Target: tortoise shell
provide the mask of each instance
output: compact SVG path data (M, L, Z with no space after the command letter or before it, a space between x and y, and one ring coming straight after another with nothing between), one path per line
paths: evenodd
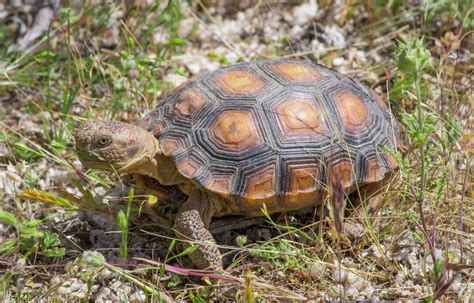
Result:
M339 170L341 180L347 192L355 188L384 180L397 165L394 158L384 150L382 146L395 148L397 128L386 105L374 91L335 71L308 61L289 59L280 59L231 65L205 74L193 81L185 83L142 120L141 125L153 132L160 143L164 155L172 158L180 174L207 190L246 208L260 208L263 203L285 209L294 209L316 202L327 189L328 174L334 170Z

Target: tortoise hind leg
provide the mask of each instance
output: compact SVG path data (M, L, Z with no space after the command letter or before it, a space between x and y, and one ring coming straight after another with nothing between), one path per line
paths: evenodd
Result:
M188 199L181 207L176 217L174 227L177 238L189 241L193 244L197 245L198 249L193 252L189 256L195 266L200 269L210 268L216 270L222 270L222 257L215 241L208 228L213 212L212 208L207 199L201 192L195 191L190 195ZM190 246L190 242L185 242L186 247Z

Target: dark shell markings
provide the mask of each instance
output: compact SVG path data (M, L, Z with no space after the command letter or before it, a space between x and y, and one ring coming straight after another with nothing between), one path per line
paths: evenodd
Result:
M332 70L308 61L289 59L281 59L239 64L221 68L203 75L170 96L144 119L149 130L154 132L161 144L164 154L173 158L179 172L184 176L193 180L205 189L243 206L259 208L263 203L284 208L297 208L317 200L321 193L326 190L328 171L340 170L343 183L346 188L382 181L396 166L394 159L383 150L381 146L396 148L397 128L386 106L376 93L360 84Z

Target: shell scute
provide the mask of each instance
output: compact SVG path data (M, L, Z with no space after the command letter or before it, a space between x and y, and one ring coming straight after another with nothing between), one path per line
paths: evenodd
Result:
M234 95L255 94L263 90L266 83L254 76L250 71L246 70L235 70L226 72L216 78L215 82L225 93Z
M302 83L307 84L312 84L316 82L321 81L324 77L320 70L302 62L296 63L282 63L270 65L272 70L276 72L281 78L288 82Z
M261 207L264 203L268 206L274 205L277 201L277 196L275 195L276 189L277 180L276 169L276 163L268 163L263 166L258 168L246 175L244 179L244 189L242 197L243 203L253 206Z
M346 131L356 133L361 130L367 128L368 117L369 115L367 107L363 101L356 95L349 91L341 91L333 95L334 102L338 112L340 116L340 121L344 127Z
M287 177L286 180L286 184L284 184L285 190L288 194L284 198L284 203L293 208L299 205L306 205L317 198L322 188L322 183L321 168L317 161L309 161L305 158L297 159L286 160L284 163L284 172Z
M175 100L174 109L175 113L185 119L192 119L206 104L205 96L196 88L192 88L187 90L180 94L176 101Z
M215 119L210 129L211 131L211 135L209 139L213 141L218 147L229 151L242 152L262 145L263 143L257 127L257 122L249 111L241 110L228 110L219 114Z

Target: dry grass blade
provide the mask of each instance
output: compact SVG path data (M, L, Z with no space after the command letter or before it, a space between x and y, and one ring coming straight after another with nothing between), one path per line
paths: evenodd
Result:
M249 271L247 269L245 272L245 284L246 282L245 289L245 301L248 303L252 303L254 302L253 287L252 282L252 278Z
M225 273L224 274L220 274L207 271L193 270L181 268L174 266L157 262L152 260L141 258L133 258L136 260L141 261L157 266L164 266L165 270L181 275L185 275L201 277L205 277L213 279L226 281L230 281L238 283L244 287L248 286L246 279L248 278L243 278L231 276ZM280 287L276 287L270 284L263 282L253 281L252 284L255 288L265 289L266 296L270 290L271 291L285 298L293 300L308 300L307 298L290 290Z
M146 289L149 293L157 297L152 301L155 302L154 300L157 300L157 302L174 302L173 299L163 292L159 290L157 290L154 286L150 286L149 283L145 282L145 283L137 279L131 275L127 273L122 269L112 265L105 263L104 265L110 270L116 273L120 276L138 286L142 288L142 289Z
M50 193L34 190L26 190L18 194L18 198L23 199L32 200L41 202L46 203L63 207L69 210L78 210L79 208L80 207L74 205L69 201L68 200Z
M341 179L342 175L339 169L334 169L330 175L330 187L331 209L331 217L334 224L334 228L340 236L343 230L344 210L344 192L343 185Z

